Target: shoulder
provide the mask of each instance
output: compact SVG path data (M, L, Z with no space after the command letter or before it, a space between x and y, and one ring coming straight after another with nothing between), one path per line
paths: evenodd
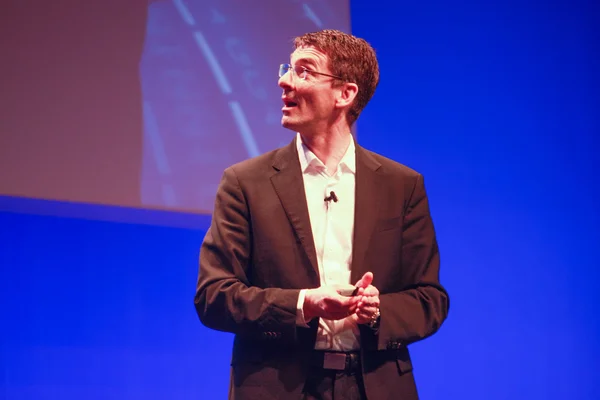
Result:
M357 163L360 156L361 163L375 170L376 176L380 177L380 184L382 184L395 194L399 190L404 198L411 198L416 191L424 191L424 180L421 173L401 163L364 148L357 146Z
M361 148L362 156L366 159L370 159L370 164L375 167L375 175L379 177L379 184L382 186L382 190L391 194L391 197L404 199L403 203L405 208L413 202L427 197L423 175L419 172L403 164L374 152Z
M370 159L379 165L378 172L387 175L413 180L421 177L421 174L417 171L401 163L364 148L357 145L357 152L367 159Z
M237 180L242 181L250 182L262 179L268 178L275 173L278 166L291 163L293 160L297 162L297 151L293 142L285 146L267 152L261 155L238 162L225 169L224 176L235 176Z

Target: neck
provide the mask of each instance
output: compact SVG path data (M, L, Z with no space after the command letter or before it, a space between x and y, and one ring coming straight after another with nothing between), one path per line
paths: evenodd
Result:
M349 126L347 130L334 130L327 132L314 133L310 135L301 134L303 142L326 166L329 173L331 175L335 173L340 162L346 152L352 138Z

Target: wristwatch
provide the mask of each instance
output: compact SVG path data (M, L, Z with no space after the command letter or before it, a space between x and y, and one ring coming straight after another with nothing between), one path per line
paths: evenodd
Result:
M370 327L372 329L377 329L379 326L380 316L381 316L379 307L376 311L375 313L371 318L370 320L366 325Z

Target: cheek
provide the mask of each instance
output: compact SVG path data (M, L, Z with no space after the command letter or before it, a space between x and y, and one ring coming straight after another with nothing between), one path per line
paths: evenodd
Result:
M320 111L330 113L335 103L335 99L329 96L324 95L316 97L314 103L317 106Z

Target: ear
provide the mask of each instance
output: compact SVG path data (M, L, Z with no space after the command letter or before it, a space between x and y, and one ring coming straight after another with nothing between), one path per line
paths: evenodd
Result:
M340 108L344 108L348 107L352 104L358 93L358 86L354 83L345 83L339 87L340 92L336 102L336 106Z

